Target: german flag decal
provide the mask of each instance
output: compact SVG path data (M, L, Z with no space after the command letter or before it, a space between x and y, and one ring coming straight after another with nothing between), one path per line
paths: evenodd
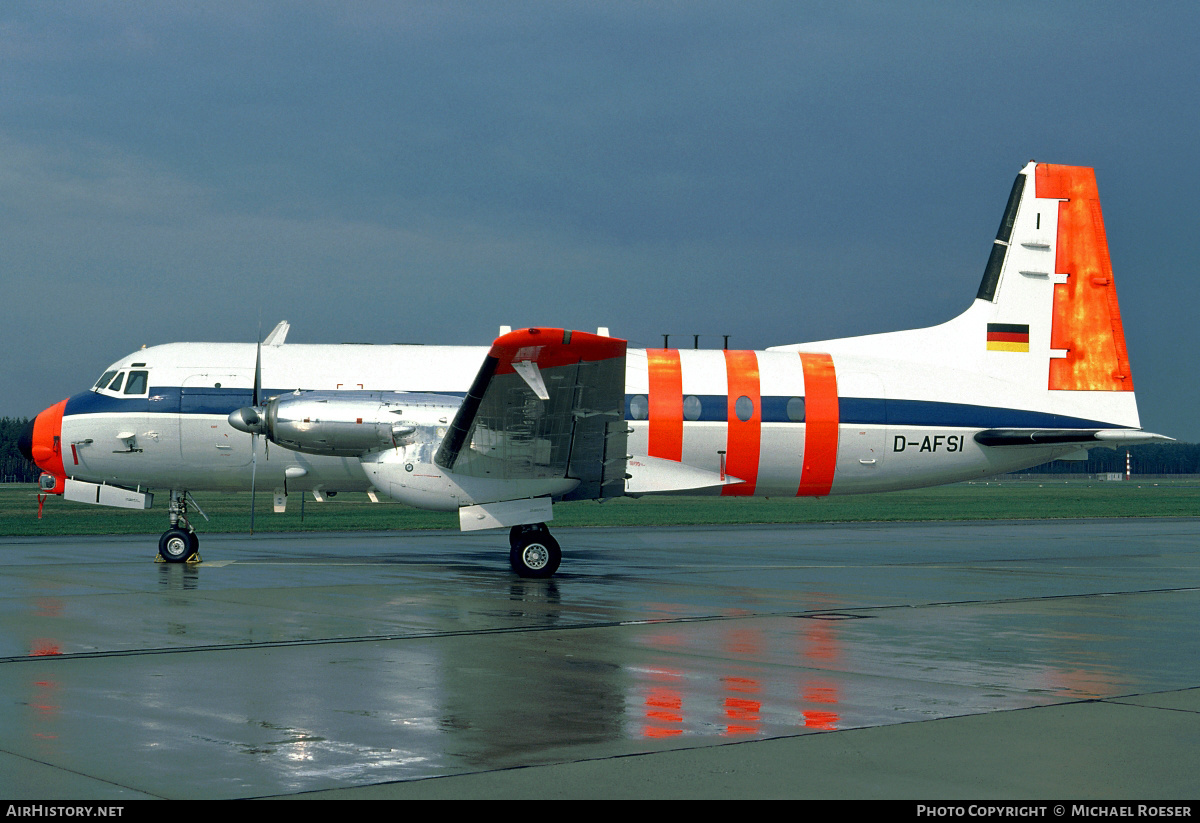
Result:
M1020 324L987 323L987 349L997 351L1029 352L1029 326Z

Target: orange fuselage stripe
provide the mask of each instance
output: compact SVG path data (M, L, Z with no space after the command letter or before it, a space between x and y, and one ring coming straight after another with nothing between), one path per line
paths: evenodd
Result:
M835 474L840 422L835 368L831 355L800 353L805 385L805 426L803 464L797 496L823 496L829 494ZM725 472L744 481L722 488L722 495L752 495L755 491L760 467L762 414L760 373L756 354L751 351L726 351L727 381L727 440ZM649 349L647 353L649 390L648 449L649 456L682 461L684 428L682 374L678 349ZM752 402L752 413L746 421L738 419L736 403L743 395Z
M761 434L761 408L760 379L757 355L752 351L725 351L728 384L727 401L727 450L725 472L746 482L724 486L721 494L727 496L754 495L759 469ZM752 411L748 420L743 421L738 417L736 409L737 400L742 397L748 397L752 404Z
M806 423L802 471L797 496L824 496L829 494L836 470L839 430L839 409L835 368L831 355L800 353L805 381L805 417Z
M647 349L649 385L648 442L648 456L678 461L682 461L683 437L683 397L680 358L678 350L664 349Z

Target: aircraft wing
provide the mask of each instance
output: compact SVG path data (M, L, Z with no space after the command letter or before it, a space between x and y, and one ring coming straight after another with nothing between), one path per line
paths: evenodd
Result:
M435 455L434 462L451 473L496 479L578 478L580 484L562 499L589 499L621 496L624 490L627 434L624 411L626 340L561 329L528 328L497 337Z

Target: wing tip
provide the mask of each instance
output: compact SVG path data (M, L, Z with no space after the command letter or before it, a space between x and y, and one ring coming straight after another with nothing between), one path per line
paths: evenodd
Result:
M529 327L512 331L497 337L491 347L490 355L499 361L503 371L508 371L514 361L532 361L542 368L584 361L593 362L625 356L627 340L575 330L544 327Z

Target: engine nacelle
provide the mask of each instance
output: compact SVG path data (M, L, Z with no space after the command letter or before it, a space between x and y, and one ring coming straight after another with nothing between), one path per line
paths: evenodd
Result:
M309 454L346 457L357 456L419 442L435 444L441 440L461 401L452 396L398 392L342 392L298 391L270 398L264 405L239 408L227 418L233 427L248 433L264 435L273 443L292 450Z
M433 452L437 444L414 443L400 448L376 452L362 459L363 468L377 490L396 501L418 508L431 510L452 511L465 507L494 502L545 497L558 498L574 489L579 483L579 479L566 477L514 478L470 476L451 472L433 463Z

